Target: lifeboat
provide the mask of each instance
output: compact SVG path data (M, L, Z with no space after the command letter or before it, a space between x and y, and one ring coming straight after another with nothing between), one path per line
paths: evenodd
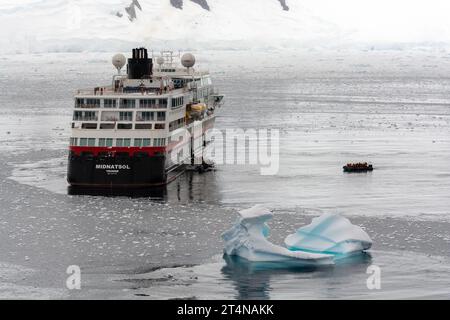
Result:
M362 163L349 163L344 166L343 167L343 171L351 173L352 172L366 172L373 171L373 167L372 164L369 164L366 162Z
M187 108L187 110L186 114L188 118L199 119L203 117L205 113L207 108L206 104L202 103L196 103L198 104L194 104Z

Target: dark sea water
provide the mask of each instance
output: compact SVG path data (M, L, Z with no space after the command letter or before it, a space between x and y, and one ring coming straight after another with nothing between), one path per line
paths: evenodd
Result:
M99 53L0 56L0 85L0 298L118 298L123 299L218 298L308 299L377 298L450 298L450 55L445 52L330 52L197 52L199 63L212 71L214 83L227 98L215 125L219 129L272 129L280 132L279 172L275 175L262 176L258 166L236 165L217 165L216 171L203 174L187 173L163 190L135 197L111 197L68 194L65 178L67 148L72 110L72 96L75 90L110 82L113 71L109 61L111 54ZM236 218L236 210L262 203L274 210L271 240L281 244L286 235L325 212L340 213L365 229L375 244L368 255L325 269L275 269L223 258L220 236ZM351 161L371 161L376 169L373 173L356 175L342 174L342 165ZM69 291L66 287L66 268L76 264L82 269L82 290ZM366 285L367 269L371 264L381 267L381 290L369 290Z

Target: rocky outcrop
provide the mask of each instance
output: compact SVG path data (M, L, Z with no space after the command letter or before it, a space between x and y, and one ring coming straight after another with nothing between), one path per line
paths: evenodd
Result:
M132 0L131 4L127 7L125 7L125 10L128 15L129 20L132 21L137 18L136 12L136 8L137 8L142 11L142 8L138 0Z
M142 11L142 8L138 0L133 0L132 3L136 7Z
M289 6L287 5L286 0L278 0L280 3L283 9L283 10L287 11L289 10Z
M178 9L182 9L183 7L183 0L170 0L171 5L176 8Z
M209 3L208 5L207 0L189 0L191 1L198 4L199 5L204 9L209 11L210 10Z

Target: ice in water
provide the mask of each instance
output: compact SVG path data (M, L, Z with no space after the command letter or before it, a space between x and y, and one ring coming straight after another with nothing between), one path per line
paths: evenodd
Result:
M221 237L226 241L224 252L228 255L235 255L253 262L287 262L302 265L322 265L333 264L333 256L328 254L314 253L299 251L292 251L272 243L267 240L269 229L266 222L274 216L268 209L259 206L255 206L249 209L239 211L240 216L232 228L225 232Z
M337 258L362 252L371 248L372 241L368 234L360 227L352 224L348 219L336 214L324 214L321 216L313 219L312 223L306 226L299 228L297 232L286 237L285 244L289 250L299 250L309 252L333 254Z
M255 206L249 209L239 211L239 217L233 227L221 235L225 242L225 254L232 256L238 256L252 262L286 262L301 265L328 265L333 264L335 259L366 250L371 247L372 241L365 231L359 227L351 224L349 220L338 215L332 214L326 214L314 219L310 225L298 229L296 233L288 236L285 240L286 248L272 243L267 240L269 229L267 222L274 216L267 208Z

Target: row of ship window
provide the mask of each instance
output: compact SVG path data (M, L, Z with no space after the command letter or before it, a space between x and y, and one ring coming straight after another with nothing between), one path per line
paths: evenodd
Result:
M168 104L168 99L107 99L85 98L76 98L75 103L75 108L117 108L117 107L126 109L131 108L136 108L136 104L141 108L167 108ZM176 108L180 107L184 105L184 98L182 95L181 97L171 98L171 107Z
M133 113L135 112L129 111L125 112L109 111L102 111L101 116L101 121L113 121L111 122L120 121L124 121L133 122ZM143 111L141 112L136 112L136 121L166 121L166 112L162 111L155 112L147 111ZM73 116L73 121L98 121L98 111L74 111Z
M133 138L135 139L127 138L91 138L70 138L70 145L72 146L107 147L114 147L112 146L121 147L131 147L133 139L133 147L148 147L153 146L157 147L161 146L165 146L166 140L165 138Z
M109 130L117 129L122 130L122 129L126 130L126 129L130 130L133 129L133 124L131 123L100 123L99 127L97 123L82 123L81 126L82 129L88 129L95 130L99 128L102 129L111 129ZM153 130L151 129L160 130L164 130L166 127L165 123L157 123L153 124L149 123L142 124L136 123L134 125L134 129L139 130ZM72 123L72 127L75 128L75 123Z

